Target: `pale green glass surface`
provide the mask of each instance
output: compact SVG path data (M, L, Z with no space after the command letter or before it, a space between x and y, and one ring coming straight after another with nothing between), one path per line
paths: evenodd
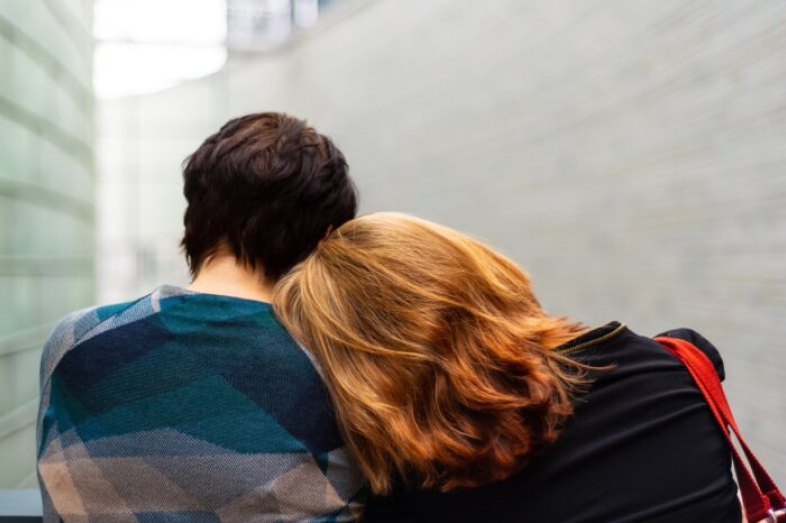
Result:
M9 92L12 84L12 80L10 77L11 65L11 61L14 53L14 49L11 41L7 39L7 35L0 31L0 96L2 96ZM0 6L2 6L4 2L0 2ZM0 16L2 16L1 11Z
M41 64L35 62L33 57L24 52L18 42L13 42L10 60L11 69L9 77L9 87L7 95L12 97L11 102L23 110L38 116L45 116L45 103L47 99L47 90L52 88Z
M63 149L45 141L41 146L39 153L40 168L38 170L37 182L48 189L89 204L92 202L94 188L92 172L84 160L67 153Z
M0 15L9 20L13 20L14 24L20 26L25 24L30 15L30 7L33 2L15 1L2 1L0 4Z
M16 295L14 298L14 306L4 310L5 314L0 314L0 340L4 336L12 332L15 319L12 312L16 310ZM11 277L4 276L0 275L0 295L5 296L11 296L15 289L14 288L15 283ZM2 356L0 356L0 362L2 361ZM0 201L0 206L2 206L2 201ZM2 366L1 362L0 367Z
M81 90L67 89L58 89L53 95L51 103L51 121L63 129L67 129L72 136L83 142L90 140L90 132L92 115L89 107L83 107L82 100Z
M33 276L6 275L1 279L9 282L8 287L14 306L8 310L6 316L10 319L9 323L2 333L7 337L35 327L43 322L40 312L41 301L39 297L40 280ZM9 358L9 355L0 356L0 358ZM6 364L4 360L0 359L0 364Z
M3 385L4 394L0 399L0 416L7 414L35 399L38 393L38 377L39 361L41 352L39 348L33 347L24 349L5 355L2 359L3 365L0 365L0 381Z
M0 9L0 67L0 261L0 351L0 489L35 486L35 412L38 401L40 352L44 342L56 322L69 312L94 303L95 242L93 150L93 99L90 91L91 39L85 28L90 27L92 2L56 0L1 0Z
M35 426L31 425L14 432L0 439L0 460L3 464L2 474L5 479L6 488L13 488L28 480L29 477L35 473Z
M8 180L27 181L29 173L26 163L31 153L31 148L34 138L29 129L18 125L11 119L0 113L0 128L3 132L0 142L0 180ZM0 187L0 195L3 191ZM0 92L0 97L4 96Z
M0 224L10 223L12 218L11 201L0 193ZM5 250L10 242L11 232L10 227L4 226L0 226L0 257L6 254ZM0 293L4 290L0 286ZM2 318L0 318L0 326L2 323ZM0 160L0 165L2 165L2 160ZM0 294L4 296L8 294Z

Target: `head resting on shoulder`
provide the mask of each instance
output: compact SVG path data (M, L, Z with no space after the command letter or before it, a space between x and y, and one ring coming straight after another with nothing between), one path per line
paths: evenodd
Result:
M480 242L452 229L402 214L374 213L349 221L330 234L313 253L280 281L273 297L276 312L297 339L313 352L322 367L347 445L375 493L388 492L397 478L427 488L471 487L503 479L521 468L528 458L555 441L565 420L572 414L571 394L583 379L567 358L552 349L583 332L583 326L545 313L534 294L528 275L509 259Z

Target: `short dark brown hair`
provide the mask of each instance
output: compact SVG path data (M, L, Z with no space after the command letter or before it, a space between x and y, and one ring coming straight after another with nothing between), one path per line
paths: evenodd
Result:
M246 115L229 121L216 133L208 138L184 163L184 194L188 204L184 217L185 233L181 243L192 274L196 275L207 258L223 247L228 248L243 263L263 270L266 278L275 281L310 254L327 232L353 218L357 211L357 191L348 173L348 165L342 153L329 138L317 132L304 121L282 113L267 112Z

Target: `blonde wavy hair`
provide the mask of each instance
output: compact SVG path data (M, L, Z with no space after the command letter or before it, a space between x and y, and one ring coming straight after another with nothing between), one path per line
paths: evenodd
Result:
M531 456L555 441L565 420L572 414L572 394L583 382L580 366L553 349L587 330L581 325L545 313L534 295L528 275L507 258L482 243L448 228L399 213L374 213L352 220L330 234L313 254L278 283L274 301L276 313L295 337L315 355L321 366L347 446L375 493L389 492L396 478L423 488L449 489L476 486L505 478L521 468Z

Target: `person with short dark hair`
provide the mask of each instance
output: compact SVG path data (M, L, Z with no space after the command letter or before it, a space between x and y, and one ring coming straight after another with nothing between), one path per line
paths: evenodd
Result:
M313 362L281 326L270 307L271 289L282 275L305 258L330 232L356 215L357 195L344 157L331 140L300 120L280 113L259 113L231 120L193 152L184 165L185 232L182 244L194 280L188 288L165 285L138 300L74 312L60 323L45 346L41 368L41 404L38 419L38 472L44 503L45 521L167 521L210 522L314 521L353 522L362 510L363 479L350 459L336 425L328 393Z
M265 113L244 116L228 122L220 131L207 139L198 150L187 159L184 170L184 194L189 204L184 217L185 233L182 243L193 275L197 277L208 258L222 251L262 274L268 284L276 281L288 270L311 253L326 233L354 217L357 210L357 192L348 174L348 165L343 155L329 138L319 134L304 121L283 114Z

